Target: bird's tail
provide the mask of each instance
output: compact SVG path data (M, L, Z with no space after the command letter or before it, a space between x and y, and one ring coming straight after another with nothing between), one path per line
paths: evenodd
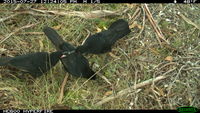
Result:
M1 57L0 60L0 66L6 66L8 63L12 58L10 57Z
M45 26L43 30L43 31L48 38L48 39L52 40L51 41L58 50L60 50L60 46L64 43L64 41L58 33L52 28Z
M122 19L120 19L118 20L113 23L112 23L108 29L108 30L112 30L116 32L118 34L118 38L121 38L131 32L130 28L129 27L128 22Z

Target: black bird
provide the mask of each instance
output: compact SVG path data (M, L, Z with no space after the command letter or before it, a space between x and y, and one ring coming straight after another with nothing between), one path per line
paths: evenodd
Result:
M66 51L62 53L64 54L60 59L61 61L64 66L64 69L72 75L74 76L88 78L94 79L96 78L94 74L95 72L91 69L90 69L88 60L81 54L75 52L75 47L68 43L63 40L60 36L55 30L51 28L46 26L43 30L45 34L51 41L53 43L57 50L59 50ZM91 77L92 76L94 77Z
M26 72L30 74L35 78L40 76L48 71L54 66L55 66L58 61L59 61L59 57L63 56L61 51L56 51L58 52L53 52L49 54L50 53L45 52L41 52L31 53L14 57L1 57L0 60L0 66L8 66L16 68L22 71Z
M111 51L111 48L118 39L122 38L126 35L131 32L129 28L128 22L122 19L120 19L111 24L111 25L108 29L90 36L85 40L84 44L78 47L77 47L76 51L81 53L85 53L100 54Z

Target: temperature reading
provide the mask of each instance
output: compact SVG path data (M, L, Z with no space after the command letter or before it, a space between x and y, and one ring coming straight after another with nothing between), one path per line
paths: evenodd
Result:
M100 0L91 0L91 3L100 3Z
M70 0L70 3L77 3L77 0Z
M184 3L195 3L197 1L195 0L184 0Z
M67 3L67 0L61 0L59 1L57 2L59 3Z
M83 0L83 3L87 3L87 0Z
M29 3L36 3L36 0L30 0Z
M50 0L49 3L57 3L57 1L55 0Z

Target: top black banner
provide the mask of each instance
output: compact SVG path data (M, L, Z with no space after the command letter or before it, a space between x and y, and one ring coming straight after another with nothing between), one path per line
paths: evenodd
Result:
M72 4L79 3L86 3L90 4L97 3L183 3L187 4L192 3L199 3L200 0L1 0L1 3L8 3L12 4L21 3L46 3L44 4L49 3L57 3L55 4L64 3L74 3Z

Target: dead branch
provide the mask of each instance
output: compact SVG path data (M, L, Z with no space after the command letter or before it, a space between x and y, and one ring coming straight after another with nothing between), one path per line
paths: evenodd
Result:
M21 33L16 33L16 35L44 35L44 33L42 32L25 32Z
M115 95L110 95L112 96L107 97L95 104L97 106L99 106L110 101L120 97L124 95L134 91L138 88L140 88L150 84L153 82L157 82L161 80L166 79L168 76L169 78L169 74L167 77L166 75L171 72L175 70L177 68L173 68L175 69L172 69L166 72L161 76L154 78L150 79L135 85L120 91Z
M181 69L185 71L192 70L200 70L200 67L188 67L190 68L183 69Z
M137 38L136 39L140 36L141 36L142 33L144 29L145 21L145 12L143 7L143 16L144 14L143 19L143 23L142 28L139 33L136 37L132 37L132 38L126 40L132 40L133 38ZM140 11L139 13L140 9L137 8L136 10L138 10L139 14L137 16L141 15L140 14Z
M192 25L196 28L200 30L200 26L193 22L188 18L184 16L184 15L179 13L178 15L183 18L183 20L187 22L188 24Z
M137 8L134 13L131 17L130 20L131 20L130 24L131 24L138 18L141 13L141 11L140 7L137 7Z
M13 35L21 30L35 26L38 24L39 24L39 22L35 24L30 24L23 26L22 27L15 30L13 31L15 32L12 32L5 37L4 39L0 40L0 45L2 43Z
M98 73L99 77L106 81L108 84L112 86L112 83L102 74Z
M31 9L31 10L46 14L50 13L51 14L57 15L68 16L77 16L88 19L89 18L100 18L108 16L113 16L120 15L118 12L114 11L104 10L100 10L87 12L75 11L70 11L72 12L65 11L51 10L52 11L47 10Z
M17 10L20 9L20 8L22 4L17 4L16 8L13 10Z
M165 38L161 30L157 24L156 24L155 20L154 20L152 15L147 5L148 4L144 4L143 6L147 15L148 18L150 22L158 37L157 40L158 40L161 47L162 47L161 40L159 39L161 39L167 43L168 45L169 43Z
M66 75L62 83L60 90L60 94L58 100L58 104L61 104L63 97L64 93L64 89L68 78L68 75Z
M13 14L7 17L1 18L0 17L0 22L2 22L9 19L14 17L18 15L18 13L14 14Z
M33 11L25 10L14 10L9 12L15 13L7 17L1 18L0 17L0 22L3 22L18 15L23 14L28 14L38 16L51 16L53 15L41 14Z
M67 16L77 16L88 19L89 18L100 18L110 16L115 16L120 15L118 10L118 13L117 11L101 10L86 12L77 11L73 11L69 12L65 11L52 10L50 11L46 10L34 9L33 8L30 10L17 10L20 6L15 8L17 9L15 10L9 11L13 13L13 12L15 13L9 16L4 18L0 18L0 22L2 22L14 17L20 14L28 14L38 16L52 16L52 14L56 15Z

